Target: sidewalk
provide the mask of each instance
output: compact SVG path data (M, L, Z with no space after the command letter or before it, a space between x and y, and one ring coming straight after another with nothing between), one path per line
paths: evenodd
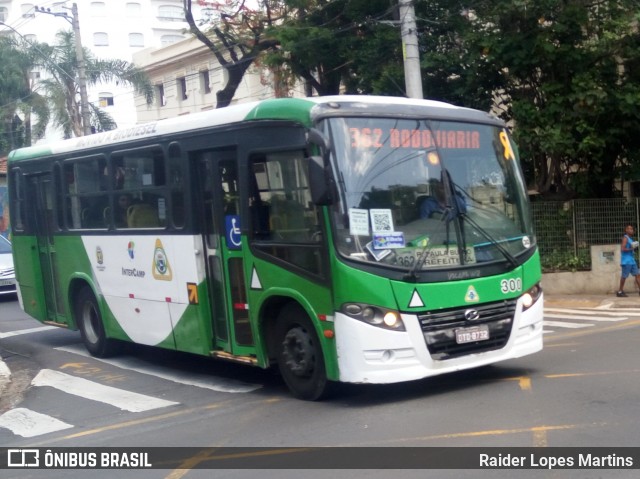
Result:
M618 298L614 293L597 295L588 294L572 295L563 294L557 295L552 294L545 290L544 304L545 308L596 308L600 307L621 308L640 308L640 296L637 292L627 291L628 297L624 298Z

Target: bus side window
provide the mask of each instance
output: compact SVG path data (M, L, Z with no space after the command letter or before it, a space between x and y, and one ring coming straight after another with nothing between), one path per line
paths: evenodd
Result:
M75 159L64 164L63 169L63 175L65 199L65 207L67 219L66 224L69 229L104 229L109 225L105 220L105 209L109 204L108 194L106 190L107 185L103 181L106 164L105 158L101 156Z
M324 271L321 255L322 235L318 234L320 231L318 211L312 203L309 189L307 164L302 151L285 151L252 157L250 185L252 191L249 200L253 232L254 246L265 254L299 267L312 274L321 275Z

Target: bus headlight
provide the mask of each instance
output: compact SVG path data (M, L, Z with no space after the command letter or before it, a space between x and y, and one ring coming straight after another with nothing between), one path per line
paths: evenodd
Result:
M523 305L523 311L531 307L540 297L542 293L542 289L540 284L536 284L526 292L522 295Z
M344 303L340 311L350 317L366 323L375 326L390 330L399 331L405 331L404 324L398 311L388 309L361 303Z

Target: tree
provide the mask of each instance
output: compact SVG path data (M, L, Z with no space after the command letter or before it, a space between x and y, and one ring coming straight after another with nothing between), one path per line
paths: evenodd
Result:
M388 0L283 0L291 12L296 12L282 22L271 26L267 33L277 41L277 47L266 52L266 64L283 68L306 82L309 96L314 92L319 95L339 94L344 88L347 93L365 93L378 92L389 86L390 79L393 92L399 93L394 76L386 76L386 68L396 72L398 64L397 58L401 53L398 29L379 21L390 17L393 10Z
M186 21L189 23L191 33L210 49L221 66L227 73L227 81L223 88L216 92L216 108L226 107L230 104L245 73L262 52L275 46L275 41L264 37L265 28L278 22L287 12L282 9L282 2L275 0L261 0L259 9L254 9L247 6L245 0L230 0L226 2L204 1L197 1L200 5L208 7L210 12L215 13L209 18L210 26L204 31L197 25L192 12L192 0L183 0Z
M494 102L501 116L513 125L530 185L547 197L609 197L613 195L614 182L622 174L640 173L640 141L635 133L640 127L640 92L639 88L640 44L634 12L638 11L637 0L543 0L539 1L483 0L469 1L461 11L458 1L441 1L415 4L420 17L427 18L437 8L446 13L439 18L452 39L447 48L434 48L433 38L427 38L422 28L424 76L427 90L470 106L486 104L487 98Z
M0 156L6 155L10 150L24 146L30 146L33 140L37 140L43 136L49 119L49 109L45 98L36 91L32 74L37 56L41 48L46 50L46 45L39 45L20 40L15 40L10 37L1 37L0 42Z
M47 72L49 76L41 81L52 107L53 119L56 125L61 127L65 138L83 135L82 120L79 98L79 87L78 83L74 36L71 31L61 31L56 35L57 42L51 49L51 57L44 61L40 61L41 68ZM149 104L153 99L153 88L145 73L130 63L122 60L100 59L95 58L89 50L84 49L84 56L86 68L87 82L89 86L116 81L133 87L137 93L144 95ZM105 131L115 128L116 124L110 116L96 105L90 104L92 128L98 131Z
M455 104L493 111L514 127L529 184L547 197L608 197L615 194L614 185L619 176L640 178L640 137L635 133L640 127L640 36L637 31L638 0L518 0L469 0L462 4L457 0L434 0L429 2L415 2L425 96ZM267 51L267 63L287 67L291 73L305 79L319 95L343 92L389 94L404 94L401 43L394 1L336 0L282 0L297 14L270 28L268 35L277 40L277 49Z

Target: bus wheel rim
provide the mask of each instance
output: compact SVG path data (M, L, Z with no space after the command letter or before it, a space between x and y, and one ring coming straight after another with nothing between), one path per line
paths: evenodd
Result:
M83 313L83 323L87 339L92 343L96 343L98 340L98 336L95 325L98 320L97 312L96 312L94 307L90 304L86 304Z
M297 327L289 330L284 338L283 345L284 350L283 357L288 368L295 376L302 377L308 377L312 375L315 369L315 351L312 338L303 328Z

